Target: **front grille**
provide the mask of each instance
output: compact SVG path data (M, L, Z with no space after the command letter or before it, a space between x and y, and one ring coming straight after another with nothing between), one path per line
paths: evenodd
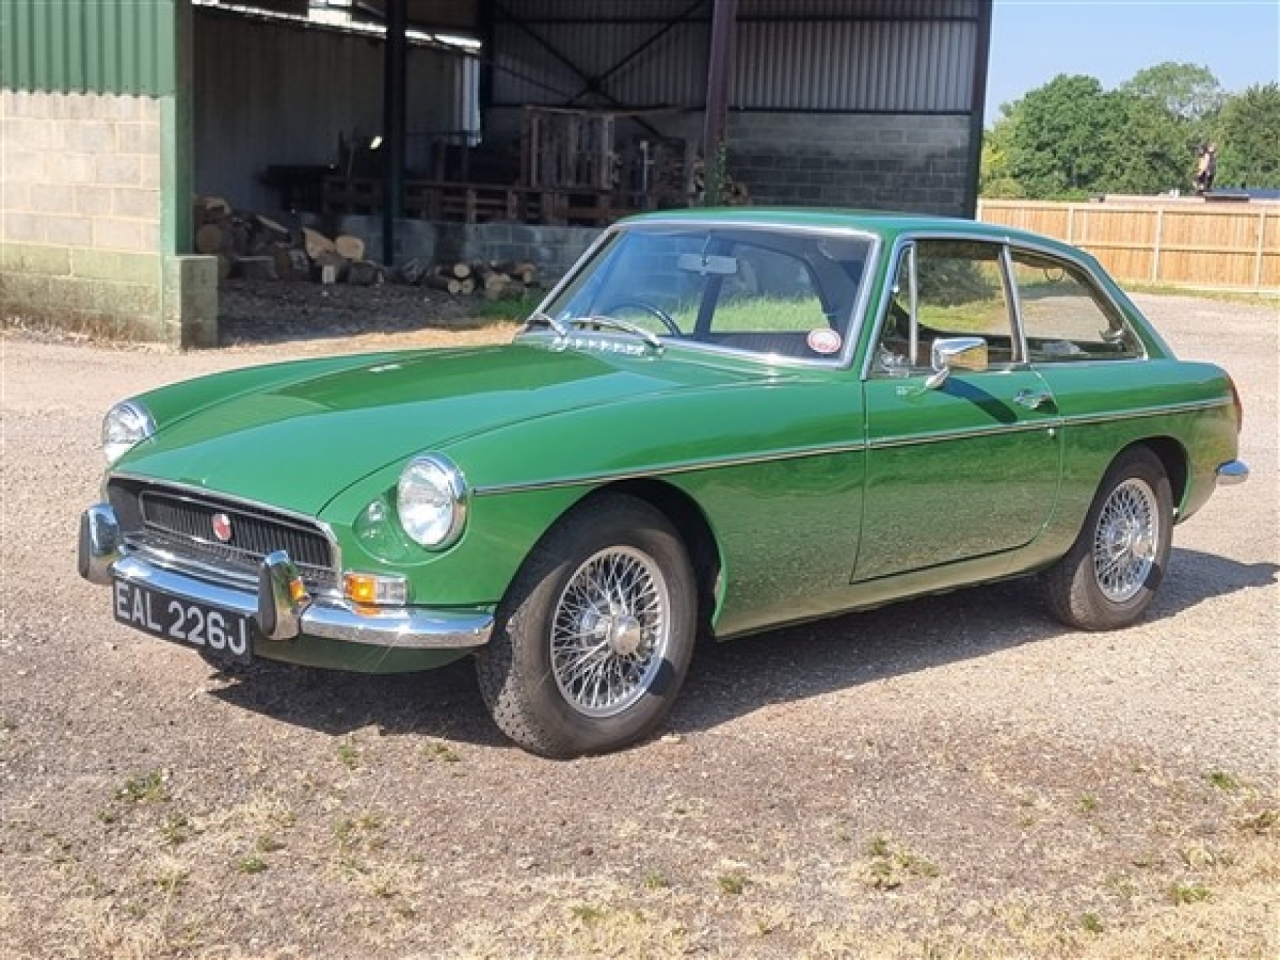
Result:
M332 543L317 527L303 520L220 498L162 487L112 481L111 495L128 544L170 563L205 574L222 575L245 584L256 582L260 561L271 552L284 549L297 566L309 589L322 591L337 586L337 566ZM229 521L230 539L223 543L214 533L214 518L221 513Z

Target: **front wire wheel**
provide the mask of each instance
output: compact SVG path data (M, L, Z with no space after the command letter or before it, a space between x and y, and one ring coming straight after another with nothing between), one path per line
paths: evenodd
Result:
M1135 447L1121 453L1103 479L1080 534L1069 552L1044 574L1045 595L1051 613L1066 624L1084 630L1108 630L1127 626L1138 620L1149 607L1166 570L1171 550L1172 494L1166 470L1158 457L1146 447Z
M491 640L478 652L477 675L481 692L497 726L520 746L547 757L566 758L618 749L648 735L667 714L685 677L694 644L697 599L693 572L684 544L665 516L646 502L612 493L591 497L556 524L529 555L500 606Z
M583 563L568 581L555 610L550 641L553 670L557 686L567 701L587 717L607 717L619 714L637 702L649 688L663 662L670 637L670 625L667 614L671 602L664 577L650 556L634 549L621 547L602 550Z

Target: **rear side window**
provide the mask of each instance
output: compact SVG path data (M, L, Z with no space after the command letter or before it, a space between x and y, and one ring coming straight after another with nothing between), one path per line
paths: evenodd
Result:
M1048 363L1139 358L1143 355L1140 342L1124 322L1120 314L1086 273L1074 264L1034 252L1013 250L1014 281L1017 289L1029 360L1034 363Z

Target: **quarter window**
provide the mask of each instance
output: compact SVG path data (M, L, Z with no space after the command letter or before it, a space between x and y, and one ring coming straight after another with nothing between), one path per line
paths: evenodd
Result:
M1012 252L1014 274L1029 358L1032 362L1047 363L1134 358L1142 355L1141 344L1116 309L1083 270L1071 263L1030 251Z

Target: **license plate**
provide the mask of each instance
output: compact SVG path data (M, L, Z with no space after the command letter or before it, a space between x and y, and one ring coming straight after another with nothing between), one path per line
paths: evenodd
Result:
M251 662L254 625L250 618L240 613L218 608L117 579L113 584L114 614L116 621L169 641L202 649L214 659L246 663Z

